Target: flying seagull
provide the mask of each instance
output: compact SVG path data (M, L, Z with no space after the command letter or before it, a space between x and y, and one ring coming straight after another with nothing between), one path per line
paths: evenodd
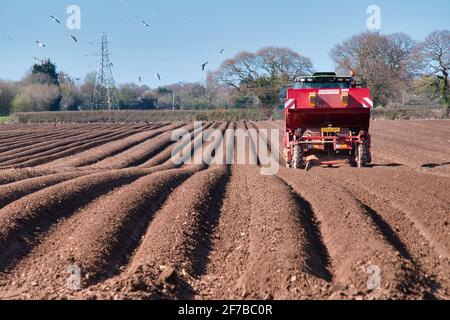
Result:
M76 81L80 81L81 78L75 78Z
M150 25L144 21L142 21L142 24L148 28L150 28Z
M36 57L34 57L34 60L39 63L44 63L44 60L39 59Z
M41 43L41 42L36 40L35 43L37 43L39 47L45 47L47 46L43 43Z
M224 49L221 49L220 52L221 55L224 51Z
M50 17L53 21L59 23L57 24L61 24L60 20L59 20L55 17L52 15L50 15Z
M156 76L160 81L161 79L161 77L159 73L157 73Z
M139 77L139 83L143 82L142 81L142 79L140 75Z
M71 38L77 43L78 41L76 37L72 35L71 34Z
M207 65L209 62L204 62L206 63L202 64L202 71L205 71L205 69Z

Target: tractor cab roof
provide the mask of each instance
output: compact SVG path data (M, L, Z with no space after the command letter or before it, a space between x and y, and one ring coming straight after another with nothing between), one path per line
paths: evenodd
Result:
M312 75L295 77L294 82L350 82L354 79L352 77L344 76L337 76L335 72L317 72Z

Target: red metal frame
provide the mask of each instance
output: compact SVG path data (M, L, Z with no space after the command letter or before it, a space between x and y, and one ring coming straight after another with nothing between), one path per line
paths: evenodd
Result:
M364 140L368 142L370 148L370 137L369 133L370 119L370 112L373 107L373 103L369 88L352 88L346 89L332 88L330 89L288 89L285 102L285 111L286 131L284 139L285 153L286 161L290 162L292 160L291 149L295 144L308 145L320 145L333 144L333 150L336 150L336 144L342 143L354 147L360 144ZM359 130L358 135L352 135L350 130L348 136L328 135L320 135L296 137L296 130L320 129L328 127L337 127L345 129ZM325 161L321 164L333 165L341 162L337 160L335 161ZM305 152L306 157L308 154L308 148Z
M285 109L286 127L291 129L302 128L320 128L324 122L331 122L336 125L344 128L357 127L362 127L369 128L370 116L370 110L373 106L369 88L352 88L348 89L287 89L286 103L293 101L293 104L289 105ZM309 100L310 94L314 94L317 98L317 102L316 106L310 106ZM344 93L348 94L348 105L342 104L342 97Z

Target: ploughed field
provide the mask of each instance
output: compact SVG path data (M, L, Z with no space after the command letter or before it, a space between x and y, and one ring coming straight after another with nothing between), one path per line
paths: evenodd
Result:
M230 134L205 141L191 123L35 125L0 125L0 299L349 299L393 298L398 299L450 299L450 121L376 121L372 123L373 167L360 169L347 167L333 168L314 167L308 172L286 168L276 146L281 140L281 133L275 138L267 131L262 131L258 140L251 135L244 151L249 160L247 164L226 164L223 160L229 155L236 160L242 153L236 142L249 129L283 130L283 122L241 122L203 123L203 128L220 130L237 129ZM267 156L260 143L270 147L272 161L279 161L280 167L271 175L261 175ZM198 161L176 164L170 155L178 150ZM192 142L174 142L171 137L173 130L185 128L185 137L192 137Z

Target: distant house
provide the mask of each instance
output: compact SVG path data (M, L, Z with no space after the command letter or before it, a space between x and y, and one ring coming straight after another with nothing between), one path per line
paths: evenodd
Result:
M157 109L158 101L158 99L153 97L141 97L140 100L139 109L142 110L153 110Z
M158 99L151 97L142 97L135 100L130 103L124 104L123 102L119 102L119 108L122 110L153 110L157 109Z

